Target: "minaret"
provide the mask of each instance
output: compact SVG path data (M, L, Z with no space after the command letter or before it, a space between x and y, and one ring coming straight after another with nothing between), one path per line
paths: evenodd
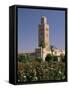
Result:
M45 48L46 52L47 51L50 49L49 38L49 26L47 22L47 18L44 16L42 16L41 19L41 21L38 28L39 28L38 35L39 33L38 37L39 47L43 46L41 47Z

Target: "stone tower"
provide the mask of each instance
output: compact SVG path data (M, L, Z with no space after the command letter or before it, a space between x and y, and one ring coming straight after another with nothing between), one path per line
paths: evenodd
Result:
M47 20L48 19L44 16L42 16L41 19L41 21L38 27L38 48L35 49L36 57L41 58L42 58L43 61L45 61L45 59L48 54L52 54L50 46L49 35L49 26ZM64 50L62 51L59 49L55 49L54 48L53 55L58 56L62 55L61 54L65 55L65 51ZM56 53L55 54L55 52L56 52ZM58 58L58 60L59 60L59 59Z
M39 47L43 46L42 47L47 51L50 49L49 38L49 26L47 22L47 18L44 16L42 16L41 19L41 21L38 28L39 28L38 35L39 33L38 38Z

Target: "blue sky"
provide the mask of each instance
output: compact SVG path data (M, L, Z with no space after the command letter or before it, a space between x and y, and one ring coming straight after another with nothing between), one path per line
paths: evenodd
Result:
M38 48L38 26L40 22L41 16L46 16L47 18L48 23L50 28L49 27L50 44L53 45L58 48L65 49L65 12L63 11L55 10L51 10L35 9L19 8L18 9L18 52L29 52L34 51L37 46Z

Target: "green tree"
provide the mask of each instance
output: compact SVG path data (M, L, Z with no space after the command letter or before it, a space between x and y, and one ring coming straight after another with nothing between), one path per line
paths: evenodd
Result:
M45 61L52 61L52 55L50 54L48 54L45 59Z
M21 54L18 56L18 61L21 62L26 62L27 60L25 55Z
M58 57L57 56L53 56L53 61L58 61Z
M42 58L41 57L37 57L36 60L36 61L41 62L42 60Z
M61 61L64 62L65 62L65 57L62 53L60 56L61 57Z

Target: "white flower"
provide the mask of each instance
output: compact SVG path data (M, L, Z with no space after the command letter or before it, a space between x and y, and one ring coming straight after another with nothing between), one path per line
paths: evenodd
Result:
M35 77L35 81L36 80L39 78Z
M60 74L63 72L59 71L59 75Z
M25 74L23 77L26 78Z

